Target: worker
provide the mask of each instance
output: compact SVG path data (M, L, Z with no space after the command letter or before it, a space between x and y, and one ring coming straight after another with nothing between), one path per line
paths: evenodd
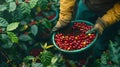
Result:
M119 23L120 17L120 0L60 0L60 9L59 18L56 24L53 28L52 31L54 31L52 32L57 31L62 28L66 26L70 23L71 19L72 21L74 17L73 16L75 15L72 15L76 12L77 13L75 19L76 20L86 20L94 23L94 27L86 33L91 33L96 31L100 34L98 35L102 35L104 30L116 23ZM100 39L98 43L103 42L103 40L106 41L105 38L106 37L107 39L106 35L103 35L103 37L101 37L101 41ZM76 4L78 4L77 6L77 10L75 12L74 8L76 7ZM100 47L97 47L101 49L99 50L102 50L102 46L98 45L96 45ZM80 1L79 4L78 3L78 1ZM103 49L105 49L104 47ZM94 20L91 20L92 19Z

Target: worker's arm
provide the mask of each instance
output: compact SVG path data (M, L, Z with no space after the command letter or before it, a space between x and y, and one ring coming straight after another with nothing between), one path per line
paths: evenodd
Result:
M77 0L60 0L60 7L59 20L58 20L56 25L54 26L56 27L53 27L52 31L56 31L62 27L66 26L70 21L72 17L73 8L75 4L75 1Z
M103 19L104 20L106 25L108 26L114 24L114 23L119 21L120 19L120 2L119 2L115 4L114 7L107 11L107 13L100 19Z
M91 33L95 31L98 31L101 35L102 33L106 27L107 27L119 21L120 19L120 1L116 3L113 7L114 8L112 8L106 12L107 13L100 18L98 18L94 27L94 28L87 32L87 33Z

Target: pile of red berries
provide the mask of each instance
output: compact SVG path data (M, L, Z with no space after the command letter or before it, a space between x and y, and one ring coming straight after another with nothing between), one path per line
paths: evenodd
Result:
M55 18L55 14L52 15L47 17L49 19L47 20L51 20Z
M85 33L93 27L89 25L87 25L87 24L83 22L79 23L80 22L75 22L72 27L71 27L73 31L71 32L66 33L68 34L60 33L60 32L55 35L55 41L57 46L58 44L58 47L64 50L75 50L80 49L85 47L89 44L95 39L96 35L94 34L87 34ZM80 31L76 33L75 31Z

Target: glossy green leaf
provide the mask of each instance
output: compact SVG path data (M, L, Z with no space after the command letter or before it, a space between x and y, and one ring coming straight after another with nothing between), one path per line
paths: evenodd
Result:
M31 10L29 5L27 3L23 2L22 2L20 6L20 10L22 14L30 14Z
M53 55L50 51L44 50L41 54L40 58L41 62L45 67L51 64L51 60L53 56Z
M4 48L11 48L13 46L13 42L12 44L11 40L7 39L8 40L4 40L4 44L1 46Z
M12 42L13 43L18 43L18 37L16 36L17 35L12 32L7 32L8 35Z
M51 61L52 64L55 64L57 62L58 58L57 56L54 56Z
M32 67L44 67L43 64L39 63L32 63Z
M14 1L12 0L5 0L7 3L12 2Z
M27 62L26 63L32 60L33 62L35 58L36 57L30 56L26 56L23 60L25 61L23 62Z
M16 22L9 24L7 27L7 31L12 31L16 29L18 27L19 23L17 22Z
M0 17L0 27L5 27L9 24L8 23L4 18Z
M21 50L23 50L27 51L27 49L28 49L26 44L22 43L21 43L17 46L19 46Z
M9 5L9 12L11 12L15 10L16 8L16 3L14 2L10 2Z
M38 1L39 0L30 0L30 2L29 3L31 8L34 8L36 5Z
M37 6L38 6L43 10L45 10L48 6L47 2L48 4L48 0L39 0L37 4Z
M35 37L38 32L38 28L37 25L32 25L31 28L31 32Z
M28 35L22 34L24 35L20 35L19 38L21 41L29 41L33 39Z
M7 9L7 6L5 5L0 5L0 11L3 11Z

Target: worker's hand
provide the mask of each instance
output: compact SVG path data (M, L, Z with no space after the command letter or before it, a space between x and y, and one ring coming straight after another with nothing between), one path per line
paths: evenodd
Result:
M99 17L96 21L96 23L92 29L87 31L86 34L93 33L94 33L98 32L99 34L100 35L101 35L106 27L106 25L104 21L100 18Z
M57 24L53 27L52 32L58 31L60 29L66 26L67 26L70 21L59 20L58 22L57 20Z

